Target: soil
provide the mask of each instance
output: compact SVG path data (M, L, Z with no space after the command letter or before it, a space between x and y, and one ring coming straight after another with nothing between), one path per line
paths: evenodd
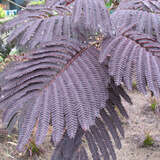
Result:
M160 116L153 112L149 103L151 98L149 94L145 96L140 94L136 92L132 93L129 94L132 98L133 105L128 105L128 104L124 102L125 107L128 113L130 118L126 121L127 120L122 121L124 122L125 138L122 139L122 148L121 150L117 150L117 159L120 160L160 160ZM154 142L153 146L145 147L143 147L143 143L147 135L149 135L153 138Z
M117 160L160 160L160 117L158 117L158 115L154 113L149 104L150 96L150 95L143 96L135 91L131 93L128 94L132 97L133 105L129 105L128 103L124 102L125 107L128 112L130 118L128 120L122 119L123 124L125 132L125 138L122 138L122 148L123 149L119 150L116 149L117 156ZM50 160L51 155L53 150L53 148L50 142L50 131L47 136L43 145L43 151L41 148L40 152L41 152L40 156L32 156L30 157L26 154L19 153L16 151L17 137L17 130L15 130L13 134L11 136L7 136L4 131L0 130L0 160ZM154 142L153 146L145 147L143 146L143 142L145 138L148 134L149 135L153 138ZM0 119L0 128L2 127L2 123ZM1 115L0 113L0 118L1 118L2 113Z

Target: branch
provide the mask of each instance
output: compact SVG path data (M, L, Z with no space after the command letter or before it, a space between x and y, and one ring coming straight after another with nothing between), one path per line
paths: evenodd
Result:
M26 8L10 0L5 0L11 3L16 6L21 7L19 8L24 9Z

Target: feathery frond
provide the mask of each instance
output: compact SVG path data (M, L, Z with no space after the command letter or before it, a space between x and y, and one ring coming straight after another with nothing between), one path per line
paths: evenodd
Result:
M106 36L110 36L112 35L110 18L109 15L107 8L105 6L104 0L76 0L74 5L73 14L73 19L74 27L80 32L83 27L86 31L89 31L92 33L98 32L101 33ZM88 32L85 32L85 33L86 34Z
M91 126L89 131L85 131L78 127L79 128L74 139L70 139L66 134L56 148L53 154L52 159L53 160L77 160L75 159L81 160L81 152L83 151L84 160L89 160L89 154L86 147L86 142L87 144L93 160L101 160L102 157L105 160L109 160L111 159L116 160L116 156L111 139L110 135L112 136L116 146L121 149L121 144L118 132L117 131L124 137L124 133L120 119L119 119L116 111L114 106L117 102L115 102L115 100L109 96L109 98L107 101L107 105L105 109L101 109L99 118L96 118L95 125ZM116 88L116 87L112 79L112 85L109 87L114 93L113 88ZM121 96L119 92L116 92L117 96ZM121 99L120 97L119 102L120 103L121 103ZM125 91L123 92L127 95Z
M55 5L64 6L66 6L72 2L74 2L74 0L47 0L46 5L47 7L51 7Z
M159 42L160 40L160 4L159 0L127 0L120 2L120 4L116 10L111 16L111 20L113 24L113 26L119 30L119 28L123 27L125 28L130 25L133 24L137 23L137 31L142 32L140 33L145 33L156 38Z
M131 90L132 88L132 78L134 78L134 72L136 73L136 77L137 85L138 90L143 93L146 94L146 86L157 96L159 95L160 81L160 56L159 58L160 52L160 44L153 39L151 38L147 35L134 31L131 29L127 28L127 31L123 30L123 32L120 32L119 36L116 36L113 40L108 43L108 41L104 42L100 56L99 61L102 63L109 59L109 74L114 78L116 85L120 85L122 81L123 82L124 82L128 89Z
M4 32L10 30L12 31L7 39L8 43L15 43L18 47L22 46L24 48L34 48L41 44L42 43L50 41L55 39L55 37L60 36L67 36L70 38L76 38L76 35L74 31L73 33L71 18L71 13L66 8L62 7L61 8L55 5L49 8L46 6L38 6L40 8L37 8L37 6L31 6L28 7L22 11L20 13L17 17L5 23L1 28L1 32Z
M19 142L18 150L22 150L29 138L36 121L38 120L38 127L36 135L36 144L41 144L47 132L50 120L52 120L53 130L53 139L56 144L61 140L65 127L70 138L74 137L76 133L78 125L79 123L83 129L86 130L95 123L95 119L99 114L99 110L105 107L106 100L108 96L106 85L107 85L107 73L104 66L103 68L98 62L98 51L93 47L88 48L84 45L79 44L77 41L62 39L58 39L54 42L47 43L44 47L32 52L28 57L28 61L21 62L13 68L12 68L10 72L6 74L5 78L8 85L2 85L1 89L0 108L5 108L3 121L7 126L12 116L17 113L23 114L23 123L20 127Z

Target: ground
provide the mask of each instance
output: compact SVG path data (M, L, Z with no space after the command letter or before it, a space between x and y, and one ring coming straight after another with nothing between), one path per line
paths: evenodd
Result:
M133 93L128 94L132 97L133 105L130 105L124 102L125 107L128 112L130 118L128 120L122 119L123 124L125 131L125 138L122 138L122 149L120 150L116 150L117 156L117 160L160 160L160 117L158 117L158 115L153 112L149 104L150 99L150 95L144 96L136 92L135 90ZM50 142L50 136L48 135L43 145L43 153L38 157L30 158L26 158L20 154L16 151L17 136L16 129L14 133L14 134L8 137L0 133L0 160L50 160L51 155L53 150L53 148ZM154 142L153 146L147 147L143 147L143 142L145 138L148 134L153 138ZM1 126L1 120L0 122L0 128Z
M160 160L160 117L152 111L152 110L149 104L150 100L150 95L144 96L140 94L135 91L134 93L130 93L131 98L132 96L133 105L129 105L125 103L125 107L128 112L130 118L126 121L124 121L125 137L122 141L122 148L121 150L117 150L117 154L118 160ZM153 137L154 142L153 146L149 147L143 147L143 142L147 134L148 134Z

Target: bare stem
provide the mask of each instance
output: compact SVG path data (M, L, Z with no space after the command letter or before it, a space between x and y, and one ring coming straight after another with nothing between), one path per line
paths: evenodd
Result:
M5 0L15 5L16 6L21 7L19 8L24 9L26 8L10 0Z

